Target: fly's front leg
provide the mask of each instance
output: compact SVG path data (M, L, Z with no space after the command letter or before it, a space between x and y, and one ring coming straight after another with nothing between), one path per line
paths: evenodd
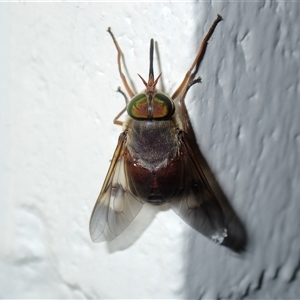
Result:
M192 80L193 81L189 83L187 87L187 91L185 92L189 92L188 91L194 84L201 83L202 78L200 76L198 77L197 78Z
M126 105L124 109L115 117L113 121L114 123L114 124L123 126L123 122L117 119L119 119L119 118L126 110L128 102L129 102L127 97L126 94L122 91L120 87L118 87L117 92L121 93L124 96Z
M112 32L110 26L107 31L108 31L112 38L118 53L118 59L117 57L118 63L118 68L120 76L126 90L131 98L135 95L135 94L129 85L125 76L123 72L122 71L121 62L121 58L123 58L123 53Z
M118 120L119 117L126 111L126 107L114 118L113 123L117 125L123 126L123 121Z
M198 68L202 60L206 50L208 43L208 41L212 35L217 25L222 19L222 18L218 13L217 17L211 26L209 30L206 35L202 41L198 52L190 68L187 72L184 78L184 79L172 96L173 101L175 99L182 93L185 95L188 89L191 85L190 83L192 82L194 78ZM196 66L195 72L193 72L193 71Z
M201 78L200 76L195 79L194 79L187 85L185 93L180 96L182 96L180 99L181 114L183 121L184 119L183 125L183 129L186 131L184 132L188 132L188 121L187 123L188 114L184 101L186 95L189 90L194 84L201 83Z
M208 44L208 41L212 35L217 25L222 19L222 18L218 13L217 17L213 23L202 41L198 52L190 68L187 72L181 84L174 93L171 98L174 100L179 97L178 102L180 106L181 110L181 119L183 123L183 129L188 133L189 124L188 113L185 104L184 100L187 93L190 87L196 83L202 82L200 77L195 79L196 73L203 58Z

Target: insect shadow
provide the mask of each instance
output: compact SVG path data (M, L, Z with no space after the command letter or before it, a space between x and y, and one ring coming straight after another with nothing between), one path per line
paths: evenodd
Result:
M233 208L215 176L210 167L199 147L196 138L193 128L190 124L188 133L189 137L189 141L194 153L198 160L204 173L218 200L223 210L224 222L227 229L227 236L221 245L227 247L237 253L241 253L246 251L248 241L248 237L246 229L244 225ZM188 122L190 123L190 119Z

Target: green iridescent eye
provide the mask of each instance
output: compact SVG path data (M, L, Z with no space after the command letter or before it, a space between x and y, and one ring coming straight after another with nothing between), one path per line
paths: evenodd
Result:
M148 117L148 103L146 94L139 94L132 98L132 99L129 103L127 110L128 115L134 119L147 119Z
M175 108L173 101L168 97L164 94L160 93L155 94L153 98L149 102L146 94L142 93L143 94L139 94L132 98L127 108L127 112L130 117L134 119L140 120L147 119L168 119L173 115Z
M152 107L153 115L153 119L167 119L171 117L173 115L175 108L173 101L168 97L165 95L161 93L156 93L153 99Z

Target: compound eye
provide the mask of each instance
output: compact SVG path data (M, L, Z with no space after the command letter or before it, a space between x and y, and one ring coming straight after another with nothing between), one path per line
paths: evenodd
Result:
M134 119L147 119L148 117L148 103L146 94L142 93L135 96L132 99L129 103L127 108L127 112L130 117Z
M153 105L153 119L167 119L171 117L174 114L175 108L173 101L168 97L165 95L161 93L156 93L153 99L152 107Z

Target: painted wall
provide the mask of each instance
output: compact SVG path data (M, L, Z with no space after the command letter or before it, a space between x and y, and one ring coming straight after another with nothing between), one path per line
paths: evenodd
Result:
M0 10L0 90L0 132L1 136L0 175L0 214L1 236L0 259L0 298L227 298L297 298L300 293L299 281L300 217L300 165L299 161L300 135L299 71L300 67L300 6L298 2L268 2L226 3L214 1L195 3L0 3ZM136 72L147 78L149 41L153 37L158 43L165 88L171 94L180 82L191 63L201 40L218 12L224 18L213 35L199 73L203 83L192 87L187 102L199 145L222 189L247 231L248 243L246 252L239 255L224 247L214 244L189 227L171 210L147 205L123 234L110 243L92 244L88 230L89 218L107 171L121 128L111 122L124 105L124 98L114 91L121 83L117 70L116 51L106 28L111 26L125 54L128 71L138 91L144 87Z

